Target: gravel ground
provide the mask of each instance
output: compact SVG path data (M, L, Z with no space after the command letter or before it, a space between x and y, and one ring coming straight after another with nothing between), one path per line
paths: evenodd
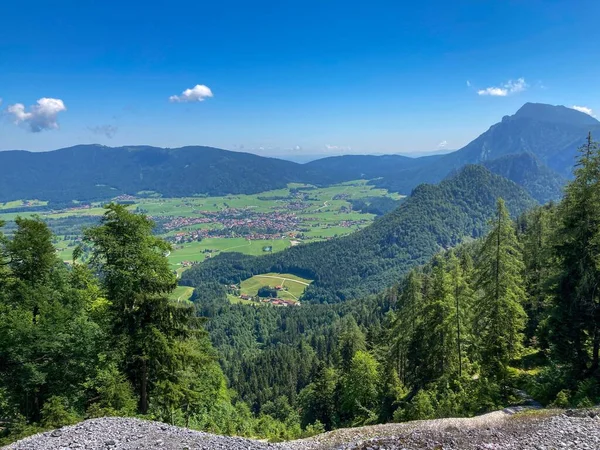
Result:
M220 436L167 425L162 423L129 418L118 418L114 417L88 420L75 425L32 436L5 447L6 450L55 450L82 449L123 450L160 449L195 450L245 449L252 450L277 449L275 445L239 438Z
M147 449L207 450L211 449L254 450L412 450L420 449L437 450L509 450L600 449L600 410L579 410L571 411L547 410L517 414L510 410L504 410L469 419L443 419L338 430L308 439L279 444L272 444L244 439L218 436L136 419L108 418L89 420L80 424L33 436L5 447L6 450L52 450L85 449L122 450Z

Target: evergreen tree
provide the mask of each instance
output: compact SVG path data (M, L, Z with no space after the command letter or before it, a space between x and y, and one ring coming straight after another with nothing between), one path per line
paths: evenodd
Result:
M464 360L466 355L465 350L465 345L470 332L466 325L469 324L469 313L471 309L472 291L468 279L470 275L469 270L471 262L468 256L464 256L462 261L457 257L455 251L449 252L448 265L450 273L451 285L451 295L454 305L454 324L456 331L456 353L458 365L458 376L462 377Z
M537 335L538 327L544 318L549 305L549 281L553 275L555 265L551 255L552 223L554 219L554 205L549 205L542 207L538 207L527 213L521 217L520 234L523 250L523 259L525 267L524 277L527 301L524 306L528 317L526 331L526 336L529 341L538 346Z
M351 316L348 316L343 319L338 340L340 358L342 370L346 371L350 368L351 362L356 352L366 350L366 343L365 336L358 326L355 319Z
M409 383L409 363L411 346L421 317L420 310L422 306L422 275L414 269L409 272L400 286L401 293L399 297L397 307L394 318L392 322L391 337L393 344L391 348L398 363L398 371L400 378L405 385Z
M321 363L318 368L313 382L307 386L300 392L298 402L302 409L303 423L307 425L318 421L324 425L326 430L332 430L337 423L336 392L338 381L338 375L334 369Z
M420 375L421 380L432 381L442 376L449 375L458 370L457 337L457 327L455 302L452 296L452 288L450 276L447 270L443 255L439 255L434 259L432 268L430 287L424 300L422 327L421 335L422 347L422 352L419 356L423 362L423 368Z
M476 286L480 292L480 297L475 303L475 332L478 336L479 352L484 373L489 377L504 381L508 364L521 351L526 316L522 305L525 299L522 276L523 266L521 250L513 223L502 199L498 199L496 216L491 223L492 229L486 238L481 249L477 263Z
M554 357L559 361L568 363L572 367L574 380L599 373L600 331L600 296L598 285L600 278L600 149L598 144L592 140L590 135L585 145L581 147L575 173L575 179L566 186L564 201L559 205L557 227L554 246L554 255L557 260L559 269L554 291L554 306L551 319L552 348Z
M175 286L175 277L169 267L165 255L171 247L163 240L152 235L153 223L146 217L130 213L123 205L109 204L99 226L85 230L84 242L92 247L90 264L101 274L103 286L110 304L110 311L113 328L114 347L119 353L118 358L138 394L140 413L147 414L153 394L160 414L172 422L173 411L183 403L190 404L186 393L194 382L189 380L189 367L194 367L197 374L201 374L202 366L209 358L197 344L203 333L192 306L169 301L168 295Z

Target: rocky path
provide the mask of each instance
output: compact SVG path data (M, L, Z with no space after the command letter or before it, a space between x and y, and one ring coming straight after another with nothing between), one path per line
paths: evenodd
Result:
M511 450L600 449L600 410L582 410L570 411L548 410L520 413L504 410L473 418L445 419L373 426L338 430L308 439L279 444L271 444L258 441L214 435L136 419L114 418L93 419L73 426L33 436L8 446L5 450L61 450L74 449L131 450L154 449L201 450L220 449L243 450L386 450Z

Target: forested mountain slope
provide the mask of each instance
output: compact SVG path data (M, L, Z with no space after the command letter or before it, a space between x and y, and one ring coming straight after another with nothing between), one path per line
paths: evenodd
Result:
M511 180L523 187L530 195L542 204L552 200L559 200L562 196L564 187L567 179L560 175L543 164L536 156L531 153L519 153L504 156L497 159L482 162L482 164L492 172Z
M425 263L431 256L441 249L452 247L466 238L477 238L485 232L487 222L493 211L497 197L503 197L512 213L517 215L536 203L521 187L508 180L493 174L481 166L467 166L455 176L437 185L420 185L399 208L379 219L369 227L345 237L329 241L294 247L277 254L260 257L250 257L233 254L221 255L185 272L181 282L196 287L207 281L217 281L224 284L237 283L256 274L271 272L290 273L315 280L305 293L305 300L316 302L336 302L380 291L395 282L399 276L413 266Z
M466 164L476 164L497 159L509 155L519 154L525 152L531 153L550 169L563 177L569 177L572 171L577 148L584 143L586 137L589 132L595 133L600 131L600 122L588 115L566 107L541 104L527 103L512 116L506 116L498 123L461 149L435 159L431 163L415 170L407 170L400 173L395 177L375 181L376 185L400 192L405 192L422 182L437 182L442 179L449 173L462 167ZM541 179L533 184L542 184L545 179L544 175Z
M285 187L289 182L302 181L299 170L302 166L291 162L244 153L233 152L207 147L187 147L176 149L167 149L145 146L113 148L96 145L82 145L50 152L35 153L20 151L0 152L0 167L11 168L0 173L0 201L35 198L44 200L59 201L107 199L124 193L131 194L146 190L158 192L167 197L190 196L197 194L218 195L244 193L254 193Z

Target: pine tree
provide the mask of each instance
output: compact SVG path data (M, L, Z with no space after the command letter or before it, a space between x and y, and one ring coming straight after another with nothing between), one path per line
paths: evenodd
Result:
M342 319L341 328L338 341L342 371L347 371L356 352L366 350L366 342L365 335L358 326L355 319L351 316L347 316Z
M513 223L502 199L498 199L496 216L491 223L493 227L484 242L477 263L476 286L480 293L480 297L475 303L475 332L478 338L478 344L482 367L485 374L493 378L504 381L506 377L506 370L510 360L518 355L521 349L526 316L522 305L525 299L522 276L523 266L521 251Z
M456 350L458 365L458 375L462 377L465 354L465 341L469 333L467 327L470 308L471 308L472 292L468 279L469 274L468 269L470 262L466 256L462 262L457 256L455 252L451 250L448 260L451 282L451 295L454 305L454 318L456 333Z
M523 259L525 267L525 273L524 277L527 301L524 306L528 317L526 332L526 338L537 346L538 341L536 334L540 323L543 319L547 311L549 300L548 284L555 266L551 256L551 246L552 224L555 207L550 206L538 207L521 217L522 224L519 237L523 247Z
M557 230L555 234L554 255L557 261L559 270L553 295L554 305L550 322L553 355L557 360L569 363L573 370L574 379L584 378L590 375L598 375L599 369L600 334L600 296L598 286L600 279L600 147L589 135L586 144L581 147L575 173L575 179L566 186L564 201L559 205Z
M421 316L420 309L422 306L422 275L416 270L411 270L403 282L400 287L401 293L398 299L397 307L391 328L391 337L393 344L391 348L398 363L398 372L403 384L407 384L409 380L409 355L419 320Z
M441 254L434 258L431 279L431 287L425 298L422 312L423 318L422 324L423 330L421 336L423 348L419 358L423 360L423 369L420 377L427 381L432 381L440 377L452 374L458 366L457 362L456 343L457 333L455 317L455 303L453 299L451 282L444 258Z

